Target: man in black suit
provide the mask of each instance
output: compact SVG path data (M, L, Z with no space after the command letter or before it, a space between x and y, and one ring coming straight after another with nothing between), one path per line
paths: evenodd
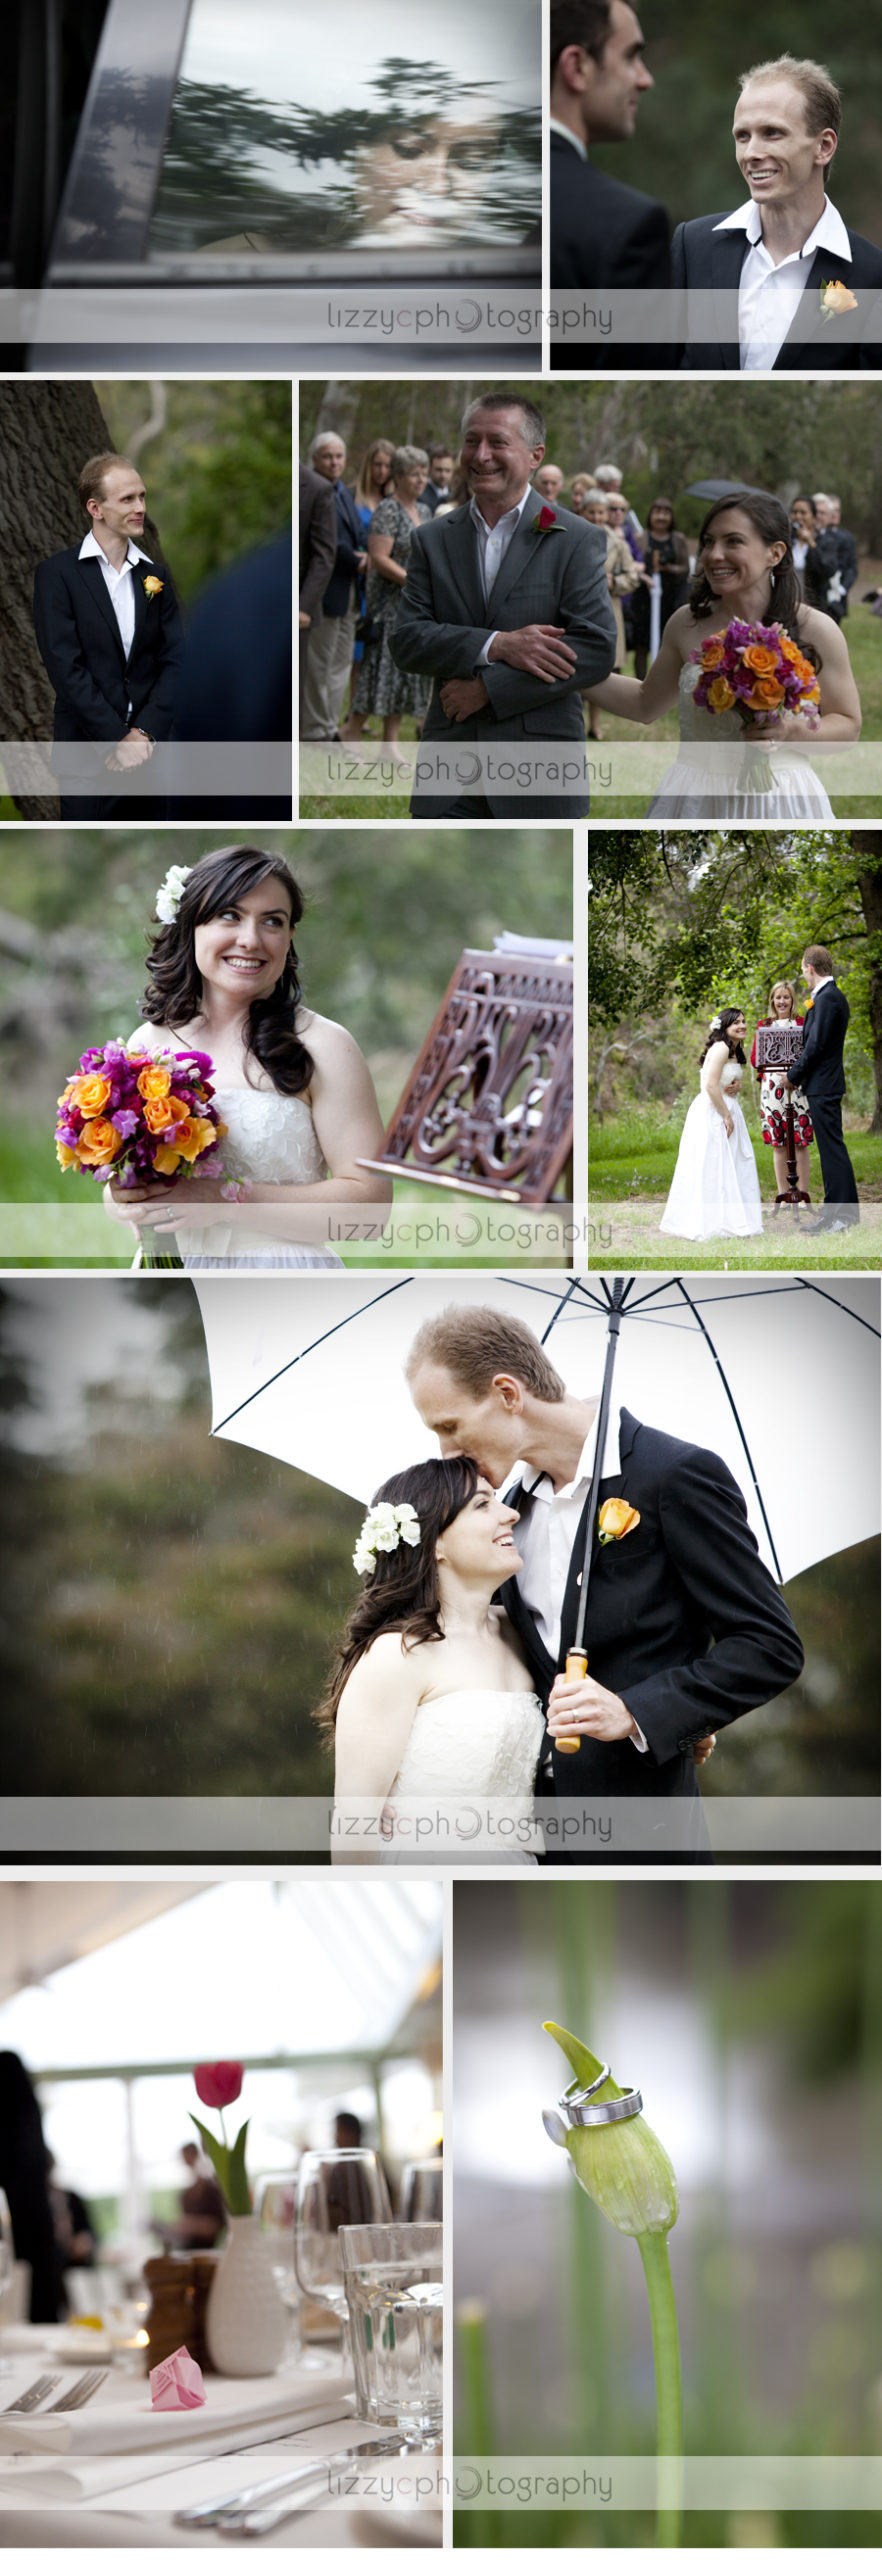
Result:
M433 516L440 505L446 503L450 495L450 489L454 474L454 459L447 446L433 443L428 446L429 476L422 494L422 502L428 509Z
M842 1127L842 1105L845 1091L844 1046L849 1017L849 1004L833 977L833 959L827 947L815 945L806 949L801 963L803 977L810 990L810 1006L801 1050L789 1068L789 1082L802 1088L808 1101L824 1179L824 1203L820 1216L806 1227L799 1222L799 1233L840 1232L859 1222L859 1201L854 1172L846 1149Z
M551 0L550 226L552 292L596 294L613 288L665 292L670 284L670 232L663 205L589 166L589 145L632 138L640 95L654 85L643 58L644 42L637 16L626 0ZM601 337L586 344L558 343L551 352L557 369L642 367L648 360L648 349Z
M336 557L337 521L333 489L318 473L299 463L299 696L300 710L299 727L302 732L309 645L312 626L333 571Z
M60 800L61 817L91 819L143 812L162 818L166 803L129 787L138 771L149 762L155 742L171 736L183 639L181 617L170 578L137 544L146 516L146 493L135 464L113 452L90 458L80 476L79 495L91 525L83 541L39 564L35 572L34 615L37 643L55 693L53 770L60 774L82 772L82 755L66 753L71 746L96 741L95 764L121 776L120 796L71 794Z
M841 118L841 95L823 66L785 56L754 68L744 79L734 119L735 156L750 197L735 213L689 221L675 231L671 261L675 288L717 298L718 338L708 339L706 312L698 318L694 333L686 316L687 343L681 360L685 369L725 368L744 372L878 369L882 359L882 251L849 230L825 192L825 178L837 148Z
M515 1534L524 1567L501 1591L547 1713L547 1746L540 1775L540 1794L678 1802L678 1817L666 1838L663 1812L652 1824L653 1852L677 1851L685 1834L700 1857L706 1841L695 1769L717 1730L791 1686L803 1666L802 1646L779 1591L760 1559L739 1486L715 1453L648 1428L623 1409L610 1417L601 1464L600 1503L619 1498L639 1515L627 1535L598 1546L592 1566L585 1640L591 1672L583 1681L567 1682L558 1667L575 1635L587 1506L595 1467L598 1401L569 1394L528 1326L489 1307L451 1307L419 1329L406 1368L411 1391L423 1421L437 1435L442 1454L468 1453L521 1516ZM560 1735L579 1736L579 1751L563 1753L553 1746ZM560 1855L585 1857L584 1847Z
M858 575L858 557L854 536L841 525L841 500L837 497L818 491L813 498L817 523L835 551L835 572L829 586L825 609L840 624L848 614L848 594Z
M313 440L309 458L315 470L333 490L336 518L336 547L333 571L311 621L304 701L303 738L314 742L339 738L339 718L352 668L356 623L356 581L367 565L363 528L351 490L344 485L342 476L346 462L346 444L334 431L321 431Z

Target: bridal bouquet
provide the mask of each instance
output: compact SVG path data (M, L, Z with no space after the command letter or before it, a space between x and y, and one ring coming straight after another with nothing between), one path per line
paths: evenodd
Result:
M710 634L690 656L701 670L693 698L696 704L719 716L734 709L748 733L762 720L764 733L774 728L785 714L799 714L811 730L818 722L819 689L816 672L789 634L774 626L747 623L735 618L722 633ZM751 776L756 789L771 789L774 777L767 758L762 767L757 763Z
M73 1169L103 1183L111 1176L125 1189L160 1182L172 1187L183 1177L221 1175L223 1162L215 1149L227 1130L213 1101L212 1059L197 1050L171 1051L158 1055L130 1052L123 1042L111 1041L86 1052L59 1099L55 1134L57 1159L64 1172ZM148 1235L139 1248L142 1268L178 1268L178 1256L155 1253ZM238 1185L232 1184L229 1196L238 1196Z

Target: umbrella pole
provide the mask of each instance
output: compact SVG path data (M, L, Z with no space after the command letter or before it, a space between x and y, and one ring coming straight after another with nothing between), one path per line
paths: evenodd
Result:
M608 1336L598 1418L593 1478L588 1500L581 1588L574 1642L567 1652L565 1663L565 1677L582 1680L587 1674L587 1654L583 1646L594 1536L617 1349L626 1284L622 1278L613 1281L613 1293L608 1326ZM580 1749L579 1735L557 1736L555 1747L566 1754Z

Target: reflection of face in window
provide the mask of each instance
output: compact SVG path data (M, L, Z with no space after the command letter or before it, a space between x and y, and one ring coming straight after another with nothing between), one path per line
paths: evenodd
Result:
M415 230L425 235L427 244L440 239L452 240L480 226L480 211L498 167L500 131L498 122L455 123L441 116L424 123L398 129L355 150L353 169L359 224L367 226L366 246L374 238L387 242L409 240Z

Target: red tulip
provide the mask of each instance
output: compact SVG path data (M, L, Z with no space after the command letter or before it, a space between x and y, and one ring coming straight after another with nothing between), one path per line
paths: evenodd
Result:
M204 2105L221 2109L239 2097L244 2077L243 2067L240 2063L231 2061L220 2061L213 2064L197 2066L193 2075L198 2097Z

